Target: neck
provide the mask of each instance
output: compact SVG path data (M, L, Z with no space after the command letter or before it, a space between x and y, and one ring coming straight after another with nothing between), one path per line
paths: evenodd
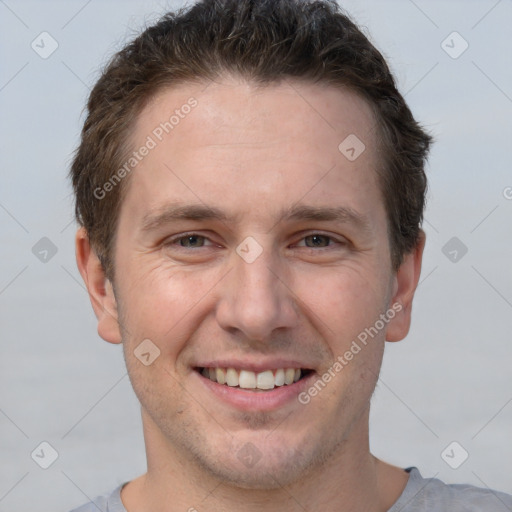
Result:
M387 464L377 459L369 452L368 433L368 411L354 427L347 437L321 465L311 468L298 480L286 486L277 485L272 489L253 489L243 488L219 480L199 466L198 462L169 443L146 416L144 428L148 461L148 470L146 474L131 482L123 488L122 499L128 512L180 512L185 511L234 512L242 509L246 512L266 511L271 512L297 512L305 510L322 510L326 512L361 511L386 512L398 498L407 483L408 474L399 468Z

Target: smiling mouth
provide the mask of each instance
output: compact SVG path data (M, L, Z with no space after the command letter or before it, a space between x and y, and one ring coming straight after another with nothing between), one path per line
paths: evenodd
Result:
M215 368L197 367L193 369L198 372L205 378L222 385L235 388L256 391L268 391L278 387L291 385L300 380L308 376L313 370L298 368L283 368L259 372L255 372L248 370L239 370L232 368Z

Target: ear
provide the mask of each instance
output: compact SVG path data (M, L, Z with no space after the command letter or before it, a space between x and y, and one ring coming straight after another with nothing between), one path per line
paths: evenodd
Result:
M117 306L112 285L106 276L102 265L90 244L88 235L85 229L82 227L77 230L75 239L76 257L78 268L86 286L91 302L94 311L98 321L98 334L106 341L113 343L121 343L121 336L118 321L118 315Z
M425 233L421 230L419 240L417 246L409 253L404 256L404 259L393 279L393 296L389 307L397 313L389 322L386 332L386 340L392 342L399 341L405 338L408 333L410 328L413 298L417 287L421 271L422 257L426 239Z

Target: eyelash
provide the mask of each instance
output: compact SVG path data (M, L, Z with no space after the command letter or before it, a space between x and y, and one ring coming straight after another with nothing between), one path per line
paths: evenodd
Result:
M211 242L211 240L206 236L195 232L192 232L183 234L180 235L172 238L167 241L164 245L169 246L175 245L175 244L181 240L184 240L191 237L198 237L203 238ZM185 247L180 247L180 248L184 249L188 249ZM213 242L212 243L212 245L216 245Z
M179 248L184 250L191 249L200 249L204 248L205 246L201 246L196 248L192 248L184 247L177 245L181 240L184 240L190 237L199 237L212 243L205 247L210 247L212 246L219 245L213 242L206 236L196 232L189 232L177 236L167 240L164 244L164 246L175 246ZM317 236L323 237L329 240L329 245L322 247L317 247L299 246L307 249L314 250L327 249L332 248L333 244L338 244L343 246L347 245L348 242L344 240L340 240L330 235L325 234L320 232L312 232L308 234L303 236L299 241L301 242L307 238Z

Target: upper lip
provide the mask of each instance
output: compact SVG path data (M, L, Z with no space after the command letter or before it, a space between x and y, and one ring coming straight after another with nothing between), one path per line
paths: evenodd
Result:
M265 371L266 370L272 370L292 368L299 369L313 369L312 365L303 361L280 358L278 359L274 358L265 360L258 359L258 361L251 360L219 359L199 362L192 365L197 368L232 368L236 370L245 370L252 371L256 373Z

